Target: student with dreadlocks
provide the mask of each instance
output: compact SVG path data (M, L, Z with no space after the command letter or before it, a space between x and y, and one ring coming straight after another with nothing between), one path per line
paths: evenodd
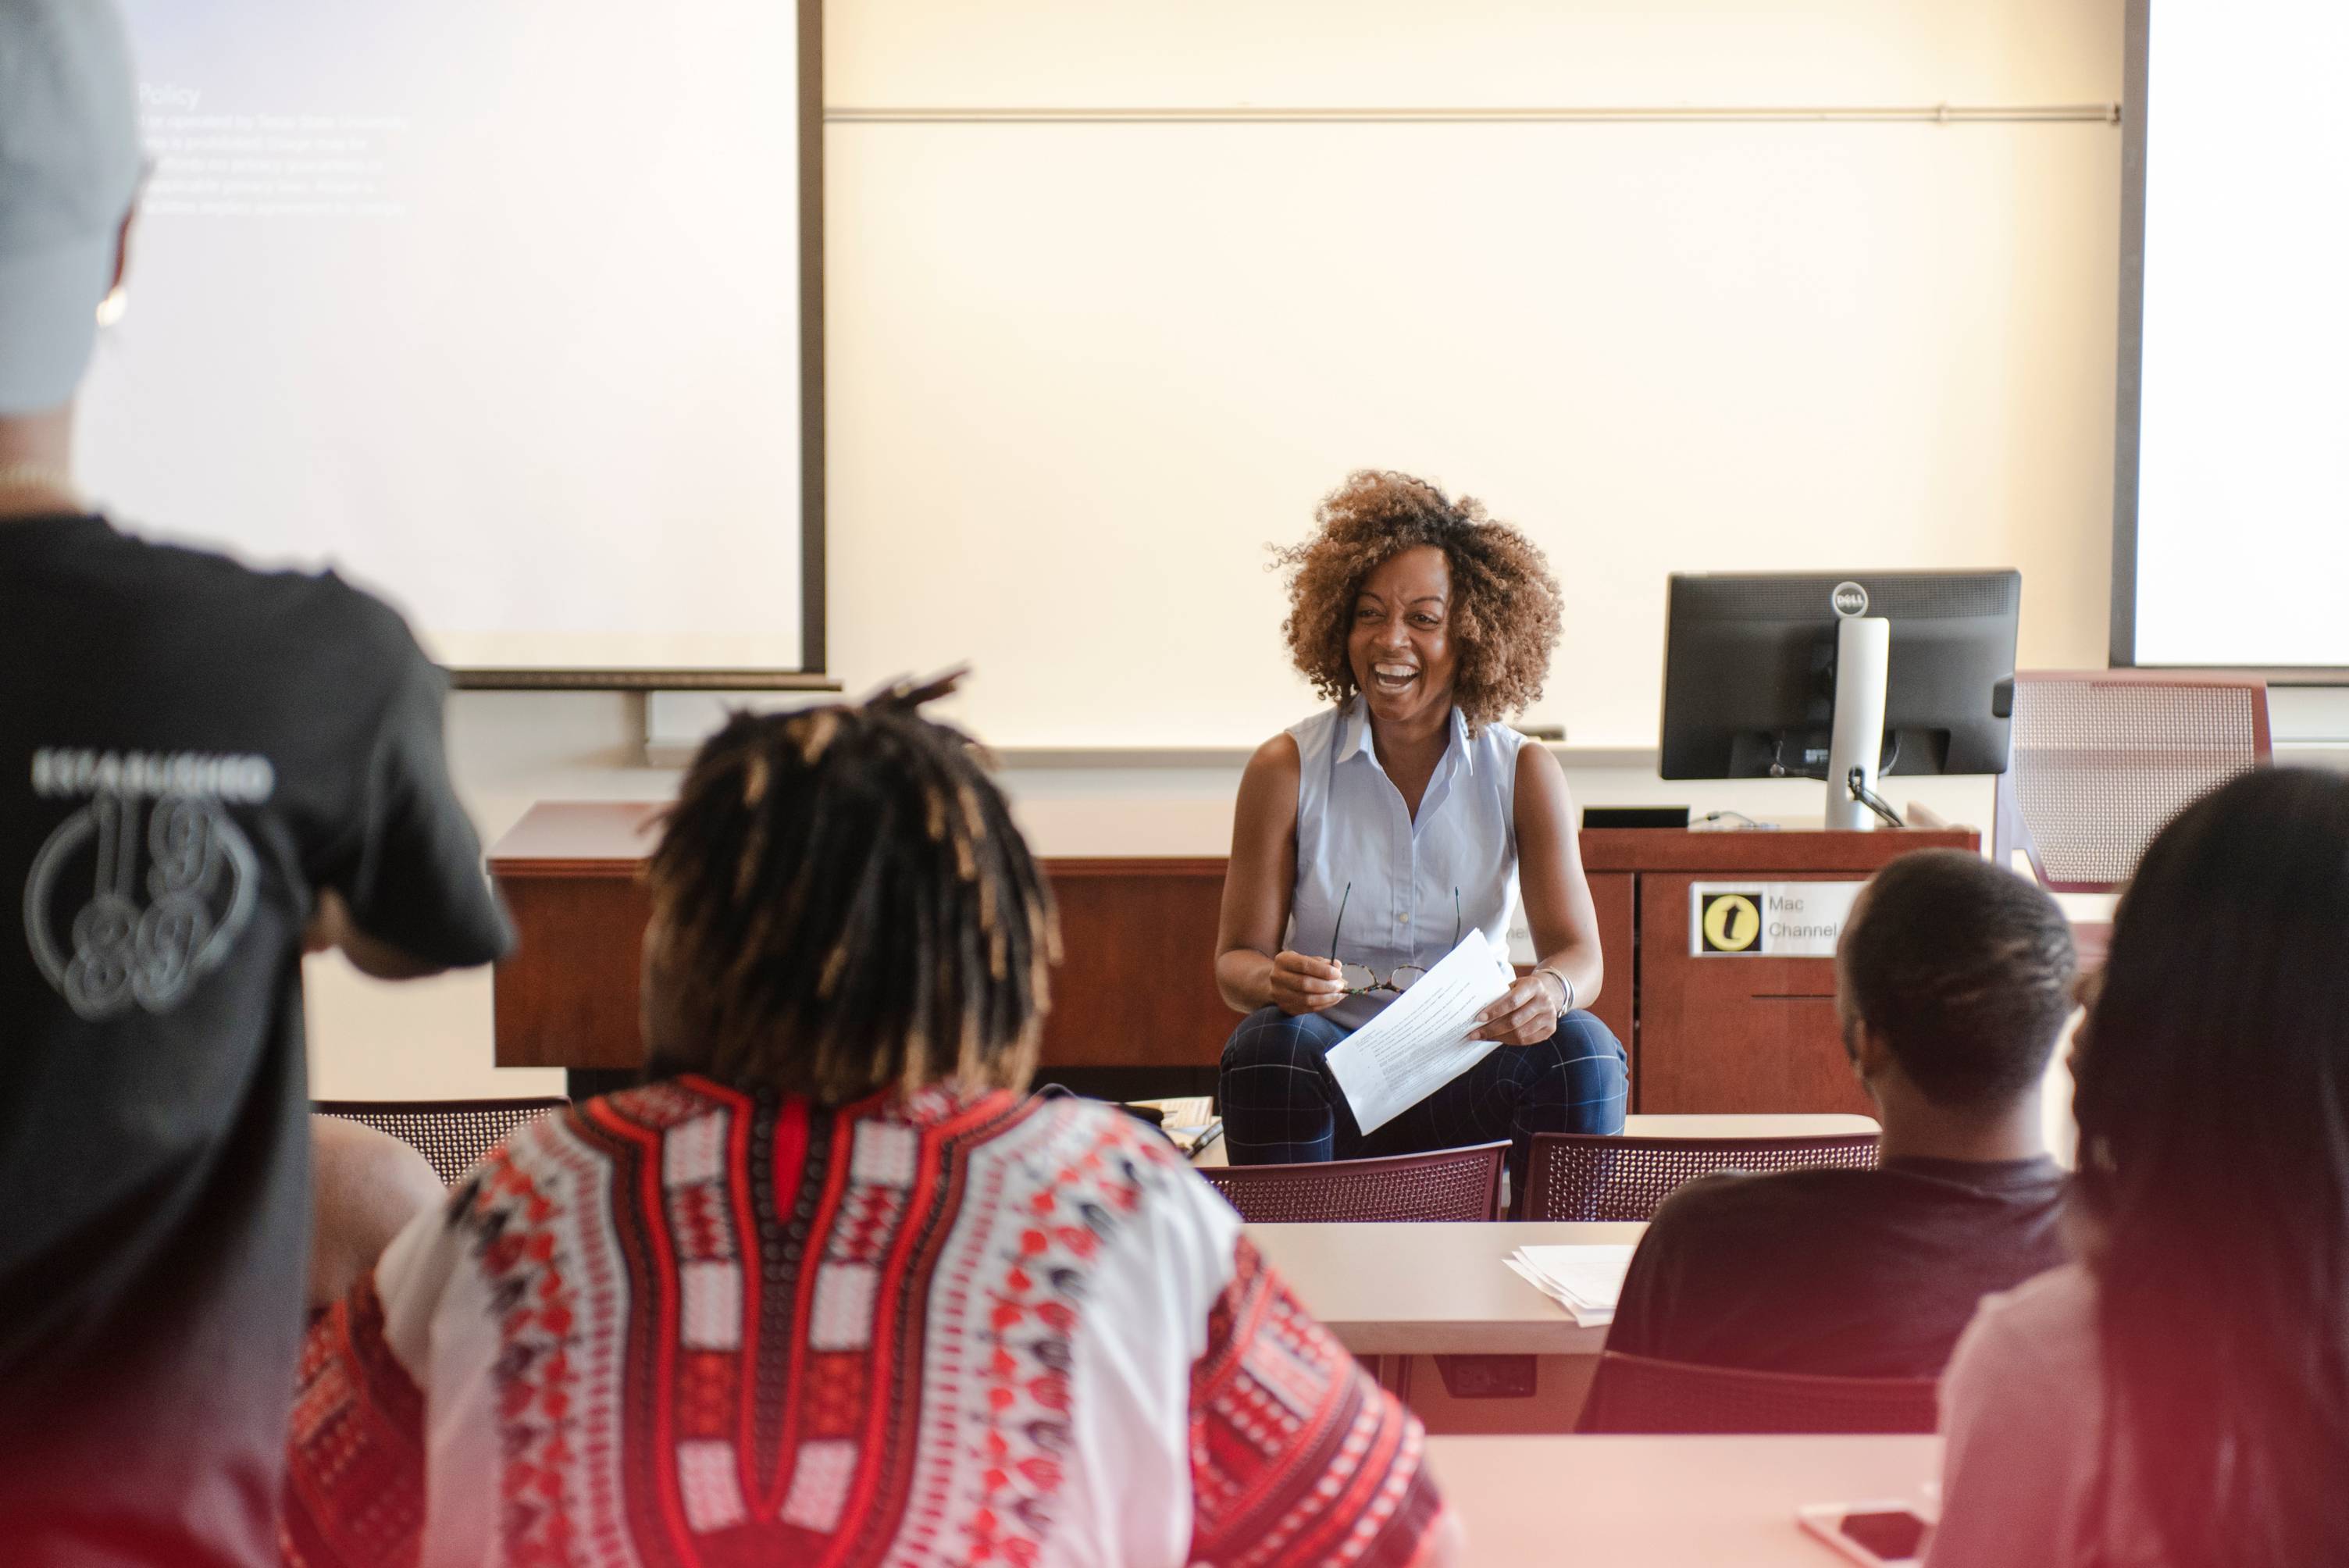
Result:
M529 1125L398 1239L310 1336L295 1420L285 1539L294 1563L597 1562L890 1564L1415 1563L1453 1561L1457 1533L1421 1460L1422 1431L1302 1310L1238 1235L1237 1219L1151 1130L1081 1099L1025 1100L1057 938L1048 887L967 739L917 713L937 686L782 717L737 717L698 756L651 861L644 992L649 1082Z

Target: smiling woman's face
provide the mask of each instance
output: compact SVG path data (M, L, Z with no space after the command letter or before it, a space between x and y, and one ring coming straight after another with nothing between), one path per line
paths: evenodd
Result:
M1446 556L1437 546L1423 545L1402 552L1379 565L1365 578L1357 594L1347 647L1352 674L1373 717L1383 722L1409 722L1450 710L1457 659L1449 638L1451 583Z

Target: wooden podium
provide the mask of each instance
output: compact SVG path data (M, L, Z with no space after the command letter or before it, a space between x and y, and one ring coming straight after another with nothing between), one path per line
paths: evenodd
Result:
M1968 829L1866 832L1807 830L1709 832L1655 830L1592 830L1580 835L1584 861L1596 899L1604 882L1612 891L1600 908L1627 903L1635 911L1630 930L1609 929L1603 934L1610 995L1623 968L1619 954L1632 954L1635 1035L1623 1036L1633 1049L1633 1109L1640 1113L1875 1111L1849 1071L1835 1012L1832 956L1700 955L1691 914L1692 888L1698 884L1858 882L1899 854L1932 847L1979 851L1979 835Z
M1831 958L1692 954L1690 889L1699 882L1856 882L1907 850L1980 845L1971 830L1713 832L1618 829L1584 831L1581 841L1609 973L1594 1011L1625 1043L1633 1063L1633 1110L1644 1112L1819 1112L1870 1109L1847 1069L1834 1012ZM1237 1018L1217 997L1210 973L1226 857L1199 851L1228 831L1228 806L1143 804L1113 825L1030 824L1030 837L1060 904L1064 948L1041 1051L1045 1068L1144 1079L1156 1073L1198 1093ZM639 949L649 904L639 877L661 808L645 803L541 803L491 849L490 863L522 938L494 975L496 1065L628 1070L639 1064ZM1121 837L1151 851L1129 855L1096 853Z

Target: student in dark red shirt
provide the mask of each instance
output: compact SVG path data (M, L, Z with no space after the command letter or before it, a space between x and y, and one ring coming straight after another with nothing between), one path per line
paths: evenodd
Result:
M1661 1207L1633 1260L1607 1347L1652 1357L1765 1370L1881 1377L1937 1376L1980 1299L2066 1261L2057 1225L2067 1178L2044 1148L2040 1082L2071 1007L2075 959L2067 921L2044 892L1973 854L1931 850L1898 858L1876 876L1855 905L1837 950L1837 1006L1853 1069L1877 1103L1883 1130L1879 1168L1708 1177L1680 1188Z

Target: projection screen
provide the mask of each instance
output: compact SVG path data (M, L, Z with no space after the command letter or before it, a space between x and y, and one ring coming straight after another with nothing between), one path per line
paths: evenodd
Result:
M2313 680L2349 679L2349 616L2342 607L2349 563L2349 129L2335 103L2340 61L2349 57L2349 10L2318 0L2240 0L2222 5L2132 0L2129 12L2112 653L2116 665L2237 666L2291 672Z
M398 603L434 655L471 685L799 685L823 669L819 1L701 0L678 6L557 0L128 0L151 168L133 236L127 315L103 335L78 431L81 472L102 506L134 531L226 549L256 564L328 565Z

